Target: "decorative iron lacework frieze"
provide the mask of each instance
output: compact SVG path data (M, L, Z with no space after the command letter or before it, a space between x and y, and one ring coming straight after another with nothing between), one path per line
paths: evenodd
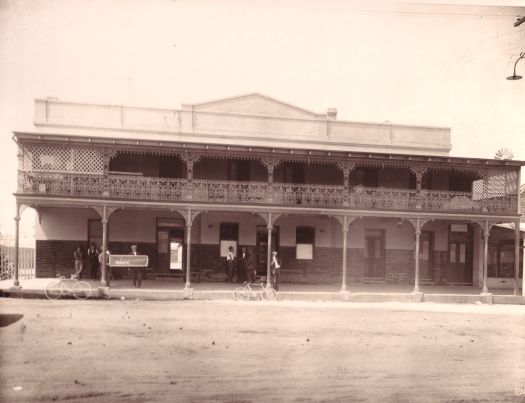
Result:
M89 173L96 174L102 174L104 169L103 149L63 146L23 146L23 163L20 169L27 171L35 171Z
M493 188L489 193L490 186L485 186L485 193L478 194L470 192L422 190L356 186L348 189L341 185L314 185L279 183L270 185L266 182L199 180L190 181L180 178L167 178L145 177L139 175L89 174L35 171L18 171L18 192L25 194L44 194L57 196L76 197L130 199L156 201L171 201L192 200L196 202L239 204L264 204L309 207L391 210L464 213L515 214L517 210L517 194L505 194L505 189L496 192Z

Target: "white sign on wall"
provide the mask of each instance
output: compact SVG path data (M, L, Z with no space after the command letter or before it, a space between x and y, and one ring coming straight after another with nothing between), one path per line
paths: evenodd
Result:
M230 246L233 247L233 253L236 258L237 254L237 241L233 240L221 240L220 243L220 256L222 257L226 257Z
M296 247L296 259L308 260L312 260L313 258L313 245L311 244L297 244Z
M173 240L170 244L170 269L173 270L182 270L183 248L183 244L178 242L173 242Z

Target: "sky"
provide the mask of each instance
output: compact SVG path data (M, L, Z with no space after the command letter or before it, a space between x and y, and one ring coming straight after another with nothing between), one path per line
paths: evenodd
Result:
M525 49L525 23L517 27L512 26L518 16L525 16L525 0L390 1L296 0L140 0L0 0L0 233L12 233L14 228L17 152L12 137L12 130L33 130L34 98L56 97L60 100L179 109L182 103L193 103L256 92L320 113L331 107L338 108L338 120L380 122L451 127L452 132L452 156L491 158L502 146L513 151L514 159L525 160L525 80L507 81L515 61ZM28 208L21 218L26 229L32 226L33 216ZM525 59L517 64L517 74L525 76Z

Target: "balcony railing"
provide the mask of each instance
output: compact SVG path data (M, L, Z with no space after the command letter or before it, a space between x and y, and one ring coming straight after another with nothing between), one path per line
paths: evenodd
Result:
M304 207L346 208L388 210L413 210L433 212L451 212L505 214L515 214L517 210L517 194L487 194L474 196L469 192L440 191L384 188L358 187L351 188L346 194L343 186L275 183L271 185L265 182L241 182L206 180L195 180L191 183L184 179L146 177L133 175L110 175L105 178L100 175L42 172L19 172L18 192L24 194L75 197L86 197L162 201L188 201L233 204L265 204Z

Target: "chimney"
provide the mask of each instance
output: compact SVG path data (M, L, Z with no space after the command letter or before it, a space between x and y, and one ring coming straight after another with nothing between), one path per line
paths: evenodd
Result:
M336 120L337 118L337 109L335 108L328 108L327 111L327 119L330 120Z

